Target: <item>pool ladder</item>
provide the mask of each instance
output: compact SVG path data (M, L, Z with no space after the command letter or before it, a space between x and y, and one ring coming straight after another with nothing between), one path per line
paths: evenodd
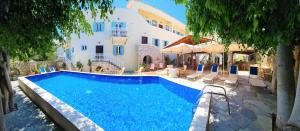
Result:
M212 98L213 95L220 95L225 97L227 103L229 116L231 114L230 111L229 99L228 98L227 93L224 87L220 85L208 84L210 85L205 85L202 91L202 92L199 93L197 97L198 97L198 99L195 105L194 104L193 113L194 114L196 110L201 98L200 96L205 94L210 93ZM208 88L218 88L223 90L225 92L221 93L213 92L212 90L207 92L204 90Z

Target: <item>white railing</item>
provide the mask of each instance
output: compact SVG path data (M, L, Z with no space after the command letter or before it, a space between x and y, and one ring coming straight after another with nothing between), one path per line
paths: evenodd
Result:
M127 37L127 31L123 30L112 30L112 36L117 37Z
M92 62L107 62L119 68L125 67L124 66L124 62L123 64L122 60L120 60L114 56L102 55L95 55L91 58Z

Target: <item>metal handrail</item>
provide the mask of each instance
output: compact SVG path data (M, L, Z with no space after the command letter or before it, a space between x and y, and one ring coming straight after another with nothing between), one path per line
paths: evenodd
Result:
M119 37L127 37L127 31L125 30L112 30L112 36Z
M109 62L114 65L118 67L119 68L120 68L124 67L124 63L118 59L112 56L104 55L95 56L97 55L93 56L92 61L95 62L100 62L104 61L105 62Z
M198 98L199 97L196 103L196 108L199 103L201 98L200 95L202 95L208 93L216 95L220 95L225 97L227 103L229 116L231 114L230 110L229 99L227 96L227 93L224 87L220 85L208 84L210 85L205 85L201 93L198 94ZM225 94L213 92L212 91L208 92L205 92L205 90L207 87L211 87L223 89L224 93ZM195 107L194 105L193 112L194 113L195 111Z

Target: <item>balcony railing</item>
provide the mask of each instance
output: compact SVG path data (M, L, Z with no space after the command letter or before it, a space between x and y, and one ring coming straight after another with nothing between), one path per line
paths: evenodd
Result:
M123 30L112 30L112 36L115 37L127 37L127 31Z

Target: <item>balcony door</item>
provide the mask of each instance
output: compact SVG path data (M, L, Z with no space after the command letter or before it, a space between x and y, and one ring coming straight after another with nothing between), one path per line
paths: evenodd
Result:
M95 52L96 56L95 54L95 58L96 60L103 59L104 48L103 45L96 45Z

